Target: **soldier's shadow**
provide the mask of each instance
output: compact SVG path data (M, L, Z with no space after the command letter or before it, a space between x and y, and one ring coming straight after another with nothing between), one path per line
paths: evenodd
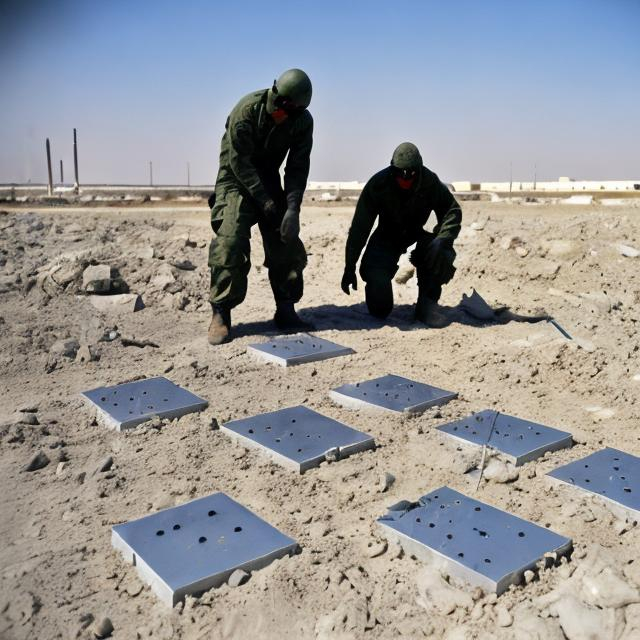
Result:
M415 319L415 304L396 304L391 314L384 321L369 315L365 302L348 305L325 304L314 307L299 307L299 314L305 320L314 324L316 331L332 330L345 331L378 329L387 326L394 327L402 331L425 330L426 326ZM506 307L495 308L493 317L480 319L470 314L459 305L454 307L441 307L446 320L442 328L454 324L460 324L480 328L515 322L537 323L549 319L544 315L536 315L528 316L515 314ZM283 333L275 327L272 320L237 324L233 331L237 336L256 335L279 335Z

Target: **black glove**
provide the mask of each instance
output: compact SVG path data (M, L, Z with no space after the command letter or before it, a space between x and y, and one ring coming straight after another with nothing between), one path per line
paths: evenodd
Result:
M357 290L357 279L355 267L347 265L345 267L341 282L341 288L346 295L350 295L350 286L354 291Z
M287 209L280 225L280 233L282 242L288 244L298 238L300 231L300 204L302 197L302 192L295 191L287 194Z

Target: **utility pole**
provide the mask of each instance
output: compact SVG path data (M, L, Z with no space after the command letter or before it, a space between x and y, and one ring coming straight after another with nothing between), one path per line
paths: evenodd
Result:
M534 174L533 187L533 191L536 191L537 185L537 166L534 162Z
M152 161L149 161L149 176L150 183L149 181L150 186L153 186L153 176Z
M63 163L62 159L61 158L60 163L60 184L63 185L64 183Z
M53 195L53 186L52 169L51 162L50 143L49 138L46 138L46 153L47 157L48 179L48 187L47 191L49 197Z
M510 171L509 190L510 195L512 192L512 183L513 185L512 176L512 162L510 162Z
M191 163L187 162L187 186L190 186L190 164Z
M77 194L79 191L79 183L78 166L77 143L77 131L75 127L73 130L73 137L74 167L75 174L74 191Z

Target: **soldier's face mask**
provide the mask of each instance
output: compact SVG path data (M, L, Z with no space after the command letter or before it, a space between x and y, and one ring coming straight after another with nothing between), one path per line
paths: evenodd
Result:
M271 115L272 118L277 126L283 122L287 119L289 114L283 109L279 108L275 108Z
M392 173L398 185L402 189L407 190L411 188L415 181L417 173L417 169L401 169L397 167L392 166Z

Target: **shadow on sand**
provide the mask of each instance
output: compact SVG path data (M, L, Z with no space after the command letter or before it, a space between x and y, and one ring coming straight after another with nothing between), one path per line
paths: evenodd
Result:
M407 304L396 305L390 315L384 320L377 319L369 314L365 303L356 303L348 306L329 304L312 307L299 307L300 316L305 320L314 324L317 331L330 330L370 330L388 326L395 327L402 331L425 330L425 325L415 320L415 306ZM548 320L549 316L543 314L527 316L515 314L505 306L493 308L490 317L486 313L482 319L471 314L460 305L452 307L441 306L441 310L447 319L446 327L455 323L480 328L513 322L535 323ZM251 335L281 335L283 331L278 331L271 320L237 324L233 330L236 337Z

